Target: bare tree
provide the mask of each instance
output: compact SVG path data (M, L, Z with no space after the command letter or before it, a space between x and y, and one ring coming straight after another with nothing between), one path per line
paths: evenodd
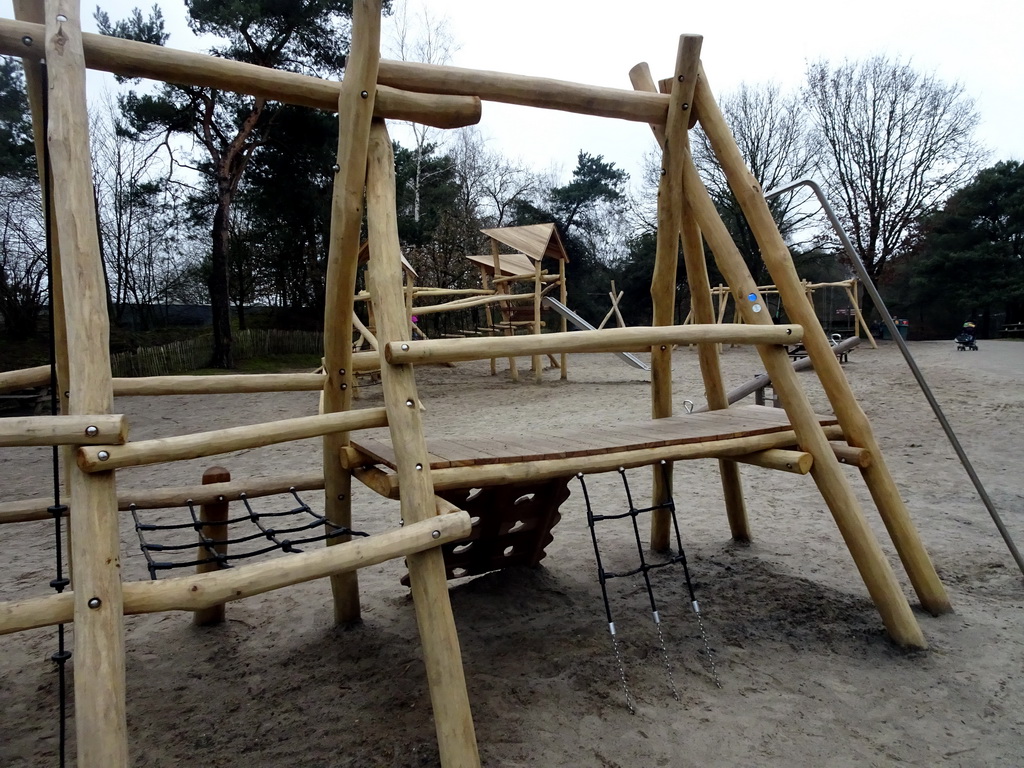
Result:
M5 331L13 337L32 335L47 300L47 264L45 248L45 229L38 182L29 176L0 177L0 320Z
M871 276L877 280L889 262L906 250L913 223L922 215L935 209L946 197L969 180L986 154L973 137L979 118L975 105L960 83L946 84L933 75L918 72L908 63L878 55L862 62L847 61L834 67L825 60L808 65L804 98L822 145L816 162L827 192L838 207L843 223Z
M720 98L720 107L747 165L764 190L768 191L786 182L806 176L813 167L817 144L807 125L808 116L798 93L785 94L776 82L758 84L741 84L737 90ZM757 281L766 277L756 241L703 132L696 130L693 141L694 161L735 240ZM768 202L780 232L794 250L803 250L810 247L804 238L810 234L805 228L807 215L803 205L807 196L805 192L783 195Z
M109 100L100 112L94 114L91 127L94 180L102 252L106 270L110 303L114 321L121 324L129 315L145 329L153 324L157 305L168 302L168 293L185 266L178 248L175 205L167 183L169 168L160 151L162 143L133 134L125 125L117 105Z
M403 0L395 11L395 30L389 53L399 60L433 64L448 64L459 46L455 43L451 30L449 20L446 16L439 19L424 5L418 14L410 18L407 0ZM419 223L421 208L421 190L424 184L428 183L431 175L425 168L424 161L432 146L439 144L439 130L419 123L412 122L407 125L413 136L413 145L415 168L412 180L413 188L413 220Z
M460 187L460 198L465 211L478 218L487 220L489 226L500 227L506 224L516 203L536 196L541 188L536 175L520 162L512 161L501 155L488 150L479 130L475 126L456 130L450 149Z

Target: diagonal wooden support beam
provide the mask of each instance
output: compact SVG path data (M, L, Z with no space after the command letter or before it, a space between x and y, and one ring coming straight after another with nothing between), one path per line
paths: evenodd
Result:
M811 474L834 519L890 635L900 645L922 648L927 647L922 632L888 562L866 520L838 461L816 419L784 348L760 346L758 350L765 368L781 398L794 429L800 449L813 455ZM690 157L684 167L687 179L686 195L719 267L736 296L744 297L736 303L744 321L750 325L773 325L769 313L764 311L763 298L700 178ZM778 285L780 278L795 281L797 292L790 302L801 307L808 306L791 260L787 259L777 266L773 277ZM807 319L824 341L824 335L812 312ZM830 350L829 356L838 364ZM787 312L793 309L786 303Z
M778 231L759 185L747 168L703 73L694 96L699 120L758 243L764 260L792 322L804 325L806 332L804 345L849 443L870 452L873 460L862 471L867 486L922 605L934 615L951 611L949 599L913 524L906 506L883 457L868 419L858 403L810 303L803 298L806 290L793 268L789 250ZM738 301L748 323L749 302Z

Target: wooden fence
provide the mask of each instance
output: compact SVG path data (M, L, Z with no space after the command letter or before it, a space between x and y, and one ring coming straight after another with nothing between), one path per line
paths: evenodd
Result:
M112 374L116 377L153 376L193 371L205 367L211 358L213 341L211 334L154 347L140 348L134 351L116 354L111 357ZM237 331L233 335L232 351L236 360L283 354L308 354L323 355L323 333L318 332L254 329Z

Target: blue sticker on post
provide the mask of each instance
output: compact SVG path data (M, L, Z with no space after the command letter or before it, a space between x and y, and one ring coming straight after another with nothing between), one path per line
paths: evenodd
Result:
M753 293L748 294L748 297L747 297L749 301L754 302L757 300L757 294L752 292Z

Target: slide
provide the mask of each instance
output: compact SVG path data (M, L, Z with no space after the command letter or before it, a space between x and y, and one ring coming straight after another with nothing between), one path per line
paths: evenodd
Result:
M554 310L563 316L578 329L583 330L597 330L595 327L559 301L549 297L544 297L543 302L550 308ZM651 367L642 361L633 354L628 352L615 353L631 366L642 370L649 371Z

